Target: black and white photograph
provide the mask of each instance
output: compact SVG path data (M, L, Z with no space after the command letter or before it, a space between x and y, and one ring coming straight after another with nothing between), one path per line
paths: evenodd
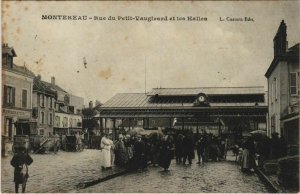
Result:
M299 54L300 32L300 1L82 1L16 1L2 0L1 5L2 16L1 41L2 46L1 103L1 193L299 193L299 133L300 71Z

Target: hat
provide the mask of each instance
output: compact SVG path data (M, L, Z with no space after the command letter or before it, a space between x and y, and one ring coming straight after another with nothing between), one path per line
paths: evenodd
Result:
M140 135L135 136L138 138L139 138L143 137Z

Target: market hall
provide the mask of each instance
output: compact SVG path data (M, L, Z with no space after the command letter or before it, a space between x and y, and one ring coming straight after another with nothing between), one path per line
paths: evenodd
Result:
M141 128L147 130L156 130L158 129L175 131L178 130L191 130L194 134L201 133L212 133L216 135L226 134L235 138L242 136L244 134L254 130L266 130L267 105L264 88L263 86L256 87L210 87L188 88L155 88L151 91L147 93L118 93L101 106L100 114L94 116L98 119L101 132L112 132L115 137L120 133L128 131L137 128Z

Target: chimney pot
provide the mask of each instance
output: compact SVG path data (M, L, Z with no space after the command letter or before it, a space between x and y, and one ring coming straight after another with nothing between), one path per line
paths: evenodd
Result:
M51 78L51 83L54 87L55 85L55 77L53 75Z

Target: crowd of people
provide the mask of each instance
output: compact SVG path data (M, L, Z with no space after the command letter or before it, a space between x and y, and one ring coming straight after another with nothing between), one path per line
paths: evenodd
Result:
M158 165L164 168L164 170L168 170L171 160L174 156L174 150L173 137L169 135L161 135L157 133L149 137L138 135L133 136L120 134L115 142L111 141L111 136L107 134L101 139L101 144L102 160L101 165L103 170L109 169L114 165L133 170L141 170L145 168L150 164L154 166Z
M164 170L168 170L172 159L176 158L176 164L191 165L193 160L196 159L198 165L199 164L211 161L217 162L218 161L226 160L227 152L231 148L234 154L240 155L240 162L242 171L248 171L256 167L255 156L259 155L259 166L264 160L280 158L286 155L286 144L282 136L280 139L277 134L273 134L271 139L264 135L260 138L256 138L253 136L246 138L239 144L233 147L229 145L229 141L226 137L216 136L210 133L205 133L195 136L191 131L187 131L183 133L162 135L157 133L151 136L134 135L134 136L120 134L117 140L113 142L108 134L101 139L101 147L103 156L102 167L104 169L109 169L114 165L130 169L143 169L150 165L162 167ZM197 158L196 158L195 153L197 154Z
M149 165L162 167L164 170L168 170L172 159L176 157L176 164L191 165L194 158L195 160L195 148L198 157L197 159L199 164L209 161L219 161L226 158L227 147L227 139L217 137L212 134L203 134L196 137L190 130L184 133L172 134L167 134L165 135L157 133L148 136L134 135L133 136L120 134L117 141L112 141L111 135L107 134L101 139L102 161L101 163L102 169L109 169L114 165L130 169L144 169Z
M279 137L278 133L273 133L271 138L265 135L253 136L246 138L244 142L240 145L240 148L242 152L241 165L243 171L248 171L256 167L255 161L255 157L258 156L258 166L262 166L266 160L275 160L281 157L283 157L287 155L287 145L283 135L279 139Z

